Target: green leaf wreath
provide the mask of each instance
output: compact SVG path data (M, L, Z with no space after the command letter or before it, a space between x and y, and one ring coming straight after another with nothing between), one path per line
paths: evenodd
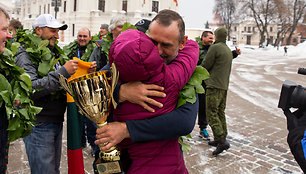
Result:
M186 102L192 103L192 104L196 102L197 97L197 93L199 94L203 94L206 92L205 91L202 85L202 81L209 78L209 73L205 68L201 66L197 66L194 72L191 77L187 83L180 92L179 95L178 103L177 104L177 108L185 104L186 104ZM181 136L179 139L179 143L181 144L183 152L184 151L188 151L191 149L190 145L186 144L183 140L185 140L189 141L189 140L191 137L190 133L189 135L185 136Z
M32 63L36 66L38 66L38 74L41 78L42 77L46 75L51 71L54 71L55 64L58 62L63 66L65 62L69 60L67 56L66 56L61 48L57 45L58 41L56 41L52 53L48 46L49 44L49 40L43 40L36 34L31 30L18 30L17 34L14 37L15 41L21 43L21 44L26 50Z
M8 131L8 138L10 142L11 142L19 138L24 137L30 134L32 126L36 125L35 124L35 115L41 111L41 108L33 106L33 102L30 98L30 94L33 92L31 80L28 74L26 74L22 68L20 68L14 64L14 58L13 54L9 49L5 49L4 53L0 53L0 105L5 104L5 105L9 120ZM18 47L19 43L12 43L11 47L16 51L16 47ZM20 103L20 106L15 106L14 101L19 99Z
M69 57L67 58L72 58L76 51L77 51L78 43L77 39L67 45L63 47L63 49L64 53ZM84 61L88 62L91 55L91 54L96 46L95 42L93 42L97 40L93 38L92 39L88 44L87 44L85 52L80 59Z
M12 44L12 46L11 51L16 50L17 53L17 51L19 46L14 46L14 44L19 42L23 48L25 48L29 56L29 58L34 65L38 67L37 69L37 73L39 77L43 77L45 76L50 72L55 70L55 67L56 63L60 63L58 64L63 65L70 59L64 54L64 51L57 45L58 43L57 39L56 41L53 48L49 48L49 40L44 40L39 37L33 30L27 30L19 29L16 34L13 38L16 42ZM67 93L63 92L63 88L60 86L57 90L51 93L51 100L57 99L60 98L64 98L66 94ZM41 89L35 89L38 90L43 90Z
M195 38L195 40L198 44L199 48L199 58L198 62L200 62L200 64L203 60L203 56L201 56L203 53L204 52L201 38L200 36L199 36Z

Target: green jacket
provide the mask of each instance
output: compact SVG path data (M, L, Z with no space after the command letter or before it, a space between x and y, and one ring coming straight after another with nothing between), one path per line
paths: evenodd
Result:
M210 78L204 81L207 86L207 88L214 88L226 90L228 89L230 73L231 73L231 68L233 57L232 53L228 46L226 44L227 30L223 27L219 27L215 32L216 40L214 44L210 46L210 47L201 64L201 66L202 66L207 69L210 74Z

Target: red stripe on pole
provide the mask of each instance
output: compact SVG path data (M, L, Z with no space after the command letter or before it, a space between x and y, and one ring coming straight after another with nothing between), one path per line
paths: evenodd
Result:
M71 150L67 149L68 161L68 174L85 174L84 167L83 159L82 148L75 150Z

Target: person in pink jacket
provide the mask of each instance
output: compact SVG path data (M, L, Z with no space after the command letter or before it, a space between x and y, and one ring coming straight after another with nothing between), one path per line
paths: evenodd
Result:
M155 112L149 112L139 105L131 103L127 101L122 103L114 112L114 121L124 122L128 120L133 120L146 119L167 113L175 109L178 99L179 92L186 84L195 69L198 59L198 46L196 42L186 39L186 44L183 50L179 52L175 59L168 62L161 57L157 47L151 39L143 32L131 29L124 32L119 35L113 43L110 50L109 57L110 64L115 63L119 72L119 81L122 83L133 81L141 81L148 84L155 84L163 87L166 94L166 98L153 98L157 101L163 103L163 108L154 107ZM153 169L155 173L175 174L178 173L188 173L184 161L177 138L160 141L154 141L138 143L132 143L130 139L125 139L118 145L122 149L127 149L131 161L131 165L128 170L128 173L139 174L152 172ZM174 26L178 22L173 22Z

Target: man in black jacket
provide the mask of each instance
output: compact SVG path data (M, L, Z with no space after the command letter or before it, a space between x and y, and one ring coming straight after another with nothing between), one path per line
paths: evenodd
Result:
M66 101L65 92L59 88L60 84L58 78L59 74L63 75L67 79L76 72L78 61L74 60L67 61L62 67L59 63L44 76L38 74L39 69L38 68L37 63L26 50L27 49L21 46L18 51L15 61L18 66L24 68L27 73L29 74L32 82L32 88L37 90L32 96L32 100L34 101L34 105L43 108L41 112L37 115L36 126L32 128L32 133L28 136L24 138L25 145L31 171L32 174L39 174L43 173L54 174L59 174L59 171L61 156L62 136L64 115L66 108ZM59 39L58 31L67 29L67 24L61 24L52 16L48 14L41 14L35 21L34 26L33 24L34 31L41 39L50 41L48 47L53 54L54 52L54 48L56 45L56 40Z
M199 100L198 120L198 124L200 129L200 137L209 140L209 135L206 129L207 129L207 125L208 125L206 117L205 103L205 93L203 94L198 94ZM209 47L212 45L214 38L213 33L210 31L204 31L202 34L201 38L202 44L200 48L199 56L198 65L200 65L208 51ZM204 90L206 86L204 81L203 80L202 85L204 88Z
M205 106L206 108L206 100L205 93L203 94L199 94L199 102L198 119L198 123L200 130L200 137L209 140L209 136L210 137L206 129L208 124L207 122ZM204 58L208 51L209 47L213 44L214 40L214 35L212 31L206 30L205 32L204 30L201 36L201 41L198 64L199 65L201 64ZM237 58L236 57L241 54L241 50L239 48L235 47L237 49L233 50L232 49L233 58ZM205 90L206 88L206 86L204 81L201 83ZM216 146L215 144L211 143L209 143L209 145Z

